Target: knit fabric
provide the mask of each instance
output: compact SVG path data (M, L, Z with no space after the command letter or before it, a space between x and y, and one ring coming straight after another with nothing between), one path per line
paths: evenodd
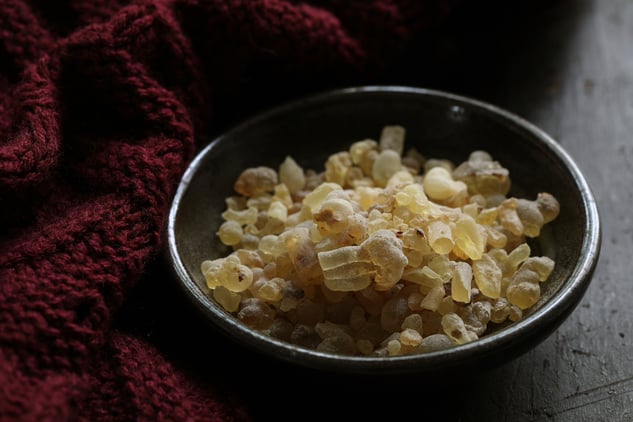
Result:
M114 0L0 0L0 421L132 420L143 421L244 421L251 417L239 398L192 380L146 339L114 324L117 314L162 246L161 231L178 179L208 133L242 118L259 106L274 105L273 86L296 95L319 89L364 81L362 77L379 71L411 38L449 11L452 2L413 0Z

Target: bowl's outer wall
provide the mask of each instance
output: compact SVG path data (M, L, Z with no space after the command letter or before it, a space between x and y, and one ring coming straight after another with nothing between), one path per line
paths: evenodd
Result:
M457 164L466 159L472 151L480 149L491 153L493 158L509 169L513 185L511 194L534 200L538 192L547 191L560 201L561 211L559 218L548 225L552 243L541 250L556 260L556 267L549 281L543 285L543 303L558 291L563 283L572 273L581 253L587 220L587 214L576 176L567 167L564 160L529 128L486 105L449 95L401 91L381 91L335 92L297 102L291 106L282 107L242 124L214 141L195 160L186 179L173 224L173 236L178 256L187 274L179 274L180 278L189 277L202 287L205 283L199 269L201 261L226 255L228 251L216 240L215 233L222 221L220 215L226 208L224 198L234 195L233 183L245 168L265 165L276 169L286 156L292 156L302 167L321 171L329 154L346 149L355 141L369 138L377 140L384 125L400 125L406 128L406 148L415 147L428 158L446 158ZM214 319L223 312L207 299L201 308ZM204 297L194 292L195 301ZM535 245L536 252L542 251Z

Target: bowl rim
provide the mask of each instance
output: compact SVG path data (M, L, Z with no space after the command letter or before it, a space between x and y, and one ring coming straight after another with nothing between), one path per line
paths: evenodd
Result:
M165 252L172 272L186 296L212 325L241 345L265 354L274 359L308 368L360 374L368 372L390 374L430 370L440 370L445 367L466 363L491 354L491 352L509 348L511 343L528 341L538 332L543 331L536 340L540 342L559 326L580 301L589 285L599 257L602 237L599 209L589 184L573 159L548 133L520 116L485 101L440 90L400 85L368 85L327 90L278 105L241 122L216 137L197 153L184 172L173 197L165 228L166 245ZM208 297L191 277L179 256L175 228L180 203L202 162L223 140L275 116L289 111L325 103L333 99L350 96L362 96L375 93L432 97L479 109L503 119L506 123L528 133L557 157L576 183L582 202L582 210L587 224L584 231L580 255L568 280L541 307L519 321L475 341L443 350L410 355L381 357L375 356L352 356L331 354L301 347L277 339L251 329L228 315Z

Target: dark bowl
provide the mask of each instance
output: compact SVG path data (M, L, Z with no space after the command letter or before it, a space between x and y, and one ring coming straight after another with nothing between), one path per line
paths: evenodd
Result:
M599 256L601 237L598 208L585 178L572 159L558 143L540 129L519 117L492 105L448 93L408 87L368 86L327 92L276 108L251 119L220 136L203 149L191 163L184 175L173 200L166 231L167 254L177 281L192 304L211 325L254 354L298 368L352 375L434 374L469 370L497 365L517 357L549 336L575 308L586 291ZM288 154L305 168L322 169L325 159L332 153L345 149L354 141L377 137L384 125L400 124L406 128L406 146L415 146L428 157L446 158L460 163L475 149L487 150L511 172L513 195L532 198L539 192L548 191L559 200L561 212L541 238L540 253L555 258L556 266L548 281L542 284L542 298L520 321L502 326L473 342L441 351L394 357L354 357L317 352L277 340L251 329L226 312L208 296L200 266L201 261L226 255L226 249L215 237L225 206L224 197L234 195L233 184L241 171L249 167L267 165L276 168Z

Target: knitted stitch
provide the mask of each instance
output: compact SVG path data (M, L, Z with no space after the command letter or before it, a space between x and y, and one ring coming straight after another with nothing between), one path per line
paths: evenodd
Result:
M114 326L115 317L161 247L161 231L176 183L206 134L240 116L245 87L286 79L296 94L352 81L384 65L413 36L449 10L452 2L412 0L305 0L184 0L94 1L0 0L0 421L130 420L149 421L249 421L249 413L239 400L189 379L149 342ZM300 88L302 82L313 80L314 86Z

